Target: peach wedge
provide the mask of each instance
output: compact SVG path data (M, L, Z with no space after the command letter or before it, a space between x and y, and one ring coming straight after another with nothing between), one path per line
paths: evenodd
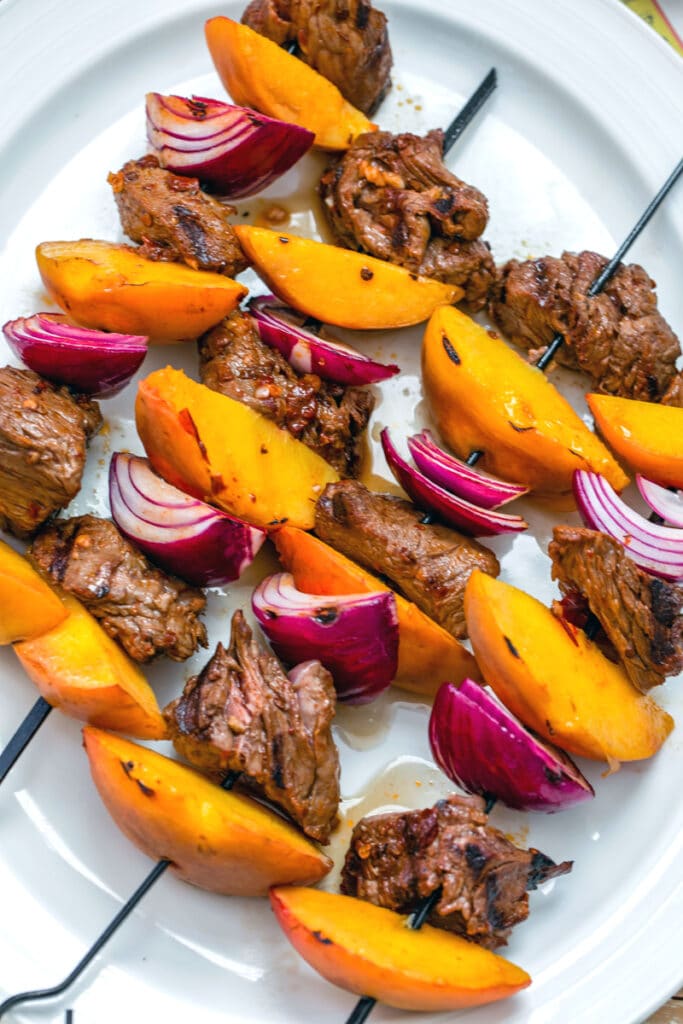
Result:
M673 719L650 698L636 691L621 667L608 660L583 631L560 619L532 596L476 570L468 581L465 593L465 612L470 640L485 679L509 710L545 739L574 755L611 763L649 758L656 753L674 727Z
M277 887L270 892L271 905L286 936L304 960L330 982L358 995L367 995L396 1008L418 1011L442 1011L464 1009L503 999L528 986L532 980L526 972L495 954L456 935L425 925L418 931L407 929L405 917L356 898L300 887Z
M66 618L67 612L63 603L31 566L28 561L4 542L0 541L0 645L32 639L52 629Z
M154 342L176 342L194 339L216 324L235 308L247 291L244 286L223 275L193 269L180 263L151 261L141 256L132 248L103 241L85 239L77 241L54 241L41 243L36 250L36 258L41 277L49 294L77 323L90 328L147 336Z
M64 601L67 618L50 631L34 639L15 644L14 649L22 665L47 702L69 716L144 739L164 739L166 727L153 692L139 669L104 631L99 624L75 598L65 594Z
M139 384L136 406L136 422L139 435L154 469L170 483L253 524L266 527L286 521L306 529L312 528L317 497L328 482L336 481L339 477L332 467L304 444L249 407L190 379L180 371L168 367L153 373Z
M663 405L600 394L588 394L586 398L600 433L612 450L635 470L647 478L664 486L683 489L683 408Z
M226 17L218 16L206 21L205 31L208 48L222 83L236 104L253 108L269 116L303 127L315 133L315 146L336 151L347 149L355 137L377 128L363 114L344 99L338 88L316 71L266 37Z
M574 469L586 469L603 474L617 491L621 491L629 480L605 446L588 428L542 372L529 364L497 336L454 308L442 306L433 315L425 331L422 353L423 385L429 408L445 441L464 460L473 449L485 452L478 465L489 472L542 493L570 493Z
M235 227L244 252L258 273L277 296L301 312L330 324L351 329L388 329L413 325L426 320L439 305L458 301L464 295L461 288L431 279L414 275L404 268L351 250L262 228L242 224Z
M88 726L82 732L95 786L116 824L139 849L153 859L168 858L180 879L219 894L247 896L264 895L272 884L313 883L321 879L331 868L331 861L291 825L253 800L223 789L189 767L132 742Z

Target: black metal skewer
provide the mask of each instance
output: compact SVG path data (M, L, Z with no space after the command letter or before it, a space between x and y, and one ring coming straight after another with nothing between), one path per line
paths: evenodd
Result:
M154 867L67 977L58 985L49 988L24 992L10 997L0 1004L0 1020L8 1010L24 1003L54 998L64 993L79 977L99 952L104 947L146 894L173 862L165 858L158 861ZM241 772L228 772L221 785L224 790L232 790Z
M23 751L42 725L52 710L52 706L40 696L34 704L30 711L0 754L0 784L2 783Z
M465 129L471 122L475 116L497 87L497 72L494 66L488 73L445 131L443 143L443 155L447 154Z

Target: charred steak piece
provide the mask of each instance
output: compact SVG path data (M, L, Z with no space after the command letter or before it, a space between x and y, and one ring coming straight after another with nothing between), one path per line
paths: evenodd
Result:
M154 567L118 530L111 521L86 515L81 517L55 521L36 537L28 553L33 565L53 582L76 597L133 659L143 663L163 654L176 661L183 661L207 643L205 627L198 617L205 608L206 600L202 592Z
M251 0L243 15L241 22L280 45L296 43L296 55L335 85L347 101L369 115L376 109L391 85L390 74L393 62L385 15L372 7L370 0Z
M86 443L101 425L102 419L98 403L85 398L72 396L68 389L50 384L32 371L8 366L0 370L0 529L7 530L22 538L28 538L47 520L72 500L79 491L86 458Z
M662 404L676 407L683 408L683 372L679 372L675 376L661 400Z
M494 280L495 267L488 245L479 239L487 224L488 206L486 198L480 191L457 178L443 164L443 132L435 129L423 137L407 133L396 135L386 132L367 133L358 137L344 155L322 177L319 188L324 208L338 242L345 246L397 264L416 274L432 277L465 288L465 299L474 310L483 308Z
M506 943L512 927L528 917L528 892L549 879L570 872L573 862L556 863L535 849L523 850L512 844L499 830L488 826L482 798L452 795L429 809L364 817L354 828L342 875L341 892L407 915L415 911L424 899L440 888L442 894L427 921L434 926L455 932L491 950Z
M373 394L368 390L325 382L313 374L298 375L278 351L262 342L250 316L238 310L199 340L200 377L204 384L216 391L242 402L275 422L318 454L344 476L356 476L359 470L364 432L374 405Z
M564 252L561 258L547 257L525 262L511 260L502 267L490 304L490 312L497 325L516 345L533 350L545 350L555 332L562 333L566 341L556 356L559 363L590 375L596 391L644 401L660 401L676 375L676 360L681 351L679 341L658 310L654 283L640 265L622 265L600 294L592 298L587 297L588 288L607 263L605 258L593 252L584 251L578 254Z
M235 210L205 194L196 178L177 175L160 167L157 156L148 155L139 160L127 162L119 172L109 174L108 180L113 190L123 230L135 242L141 245L140 254L149 259L184 263L195 269L217 272L232 277L244 270L248 264L235 233L227 218Z
M656 578L640 568L629 558L626 549L610 536L593 530L567 526L557 526L548 550L552 561L552 577L559 581L561 591L570 598L577 592L586 599L590 610L596 616L630 679L641 692L645 692L683 669L683 587Z
M233 615L229 649L220 644L201 673L188 681L181 697L169 704L164 713L174 745L181 756L205 772L223 775L228 771L242 772L265 796L288 812L308 836L326 844L336 823L339 798L339 756L330 731L336 700L331 676L318 661L303 663L286 675L278 659L259 645L240 610Z
M489 549L445 526L421 523L422 514L408 502L389 495L373 493L360 483L348 480L327 485L316 505L315 532L321 539L360 564L391 581L405 596L457 638L466 636L463 602L466 583L475 567L495 577L500 569L497 558Z

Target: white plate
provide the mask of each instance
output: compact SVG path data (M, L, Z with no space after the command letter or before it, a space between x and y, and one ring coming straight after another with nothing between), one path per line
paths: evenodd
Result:
M492 217L488 233L497 259L586 247L610 253L680 156L683 63L615 0L535 2L531 0L481 0L476 4L438 0L385 0L396 61L395 87L381 110L382 127L421 130L446 122L493 63L499 70L500 88L485 114L450 155L451 165L490 196ZM222 95L203 42L202 21L214 13L240 14L242 3L215 6L196 0L4 0L1 4L0 225L7 244L0 268L2 320L45 307L31 251L44 238L121 237L105 174L145 149L141 97L149 90ZM599 766L584 765L598 792L594 802L558 816L522 815L495 809L492 822L558 859L575 858L575 872L531 897L531 918L516 931L506 952L530 971L535 984L515 999L457 1017L478 1024L635 1024L683 982L680 921L683 915L683 748L676 732L656 759L602 779ZM62 1002L17 1012L8 1021L63 1021L66 1006L75 1009L75 1024L257 1022L345 1021L355 999L322 981L297 957L277 927L265 901L213 898L166 875L80 983ZM151 866L119 833L100 804L79 745L79 724L55 713L0 791L0 993L54 984L66 974ZM350 820L377 806L427 806L449 788L431 765L426 738L427 708L397 693L369 709L342 711L338 731L347 815L334 848L339 859L348 838ZM380 427L387 424L402 435L426 418L417 377L420 330L363 338L365 351L397 358L407 372L381 389L372 429L375 475L389 479L376 445ZM680 185L633 252L658 281L662 311L676 327L683 325L683 189ZM531 533L493 544L503 559L503 577L548 601L553 593L545 550L555 517L530 506ZM106 511L105 474L108 452L123 445L140 450L131 427L132 388L103 407L110 429L93 444L87 479L72 511ZM7 650L1 652L0 746L5 743L36 696ZM210 596L211 643L227 635L229 610L248 599L248 588L272 563L265 553L240 587ZM299 192L296 226L303 232L315 230L302 194L316 177L313 159L270 189L272 197ZM149 673L163 703L177 694L184 679L206 659L204 654L188 665L156 664ZM194 347L154 350L144 372L170 361L196 373ZM659 698L675 714L683 714L680 682L670 681ZM564 374L561 385L579 404L585 384ZM402 1014L379 1007L371 1018L379 1024L405 1020ZM262 202L240 204L258 214Z

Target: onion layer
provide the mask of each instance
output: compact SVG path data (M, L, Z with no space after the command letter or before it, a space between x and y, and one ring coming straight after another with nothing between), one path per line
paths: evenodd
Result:
M82 393L99 398L112 397L123 389L143 362L147 349L148 337L112 333L76 326L69 323L64 314L39 313L27 318L20 318L7 322L2 329L12 351L28 368L52 381L69 386Z
M257 554L266 537L265 531L234 518L197 499L185 494L156 475L146 459L117 452L111 459L109 479L109 494L112 517L121 532L152 560L166 570L197 586L219 586L237 579Z
M195 176L228 198L243 198L261 191L292 167L312 145L315 134L300 126L274 119L248 109L201 97L187 98L150 93L146 97L148 139L162 166L178 174Z
M652 523L626 505L602 475L580 470L576 470L573 477L573 489L578 508L585 523L591 528L608 534L624 546L628 555L638 566L656 576L670 580L677 580L683 577L683 534L677 529Z
M433 482L456 495L482 508L495 509L527 493L529 488L488 475L458 459L438 446L429 430L424 430L408 439L409 450L419 470Z
M272 294L251 299L249 306L263 341L280 351L298 373L314 373L322 378L347 385L361 385L379 382L397 374L401 370L397 365L379 363L343 343L320 337L312 330L304 326L308 320L306 316L287 306Z
M636 480L639 491L651 509L665 521L675 527L683 527L683 490L670 490L645 478L637 473Z
M435 699L429 723L429 738L434 758L446 775L467 792L498 800L515 809L555 812L594 796L594 791L572 760L561 750L543 742L521 725L491 692L469 679L465 679L459 688L449 681L441 687Z
M399 631L395 597L388 591L365 594L325 596L304 594L295 588L292 574L280 573L266 578L255 590L252 599L253 611L276 653L284 662L293 665L313 659L319 660L332 674L339 700L351 704L364 704L373 700L389 686L397 672Z

